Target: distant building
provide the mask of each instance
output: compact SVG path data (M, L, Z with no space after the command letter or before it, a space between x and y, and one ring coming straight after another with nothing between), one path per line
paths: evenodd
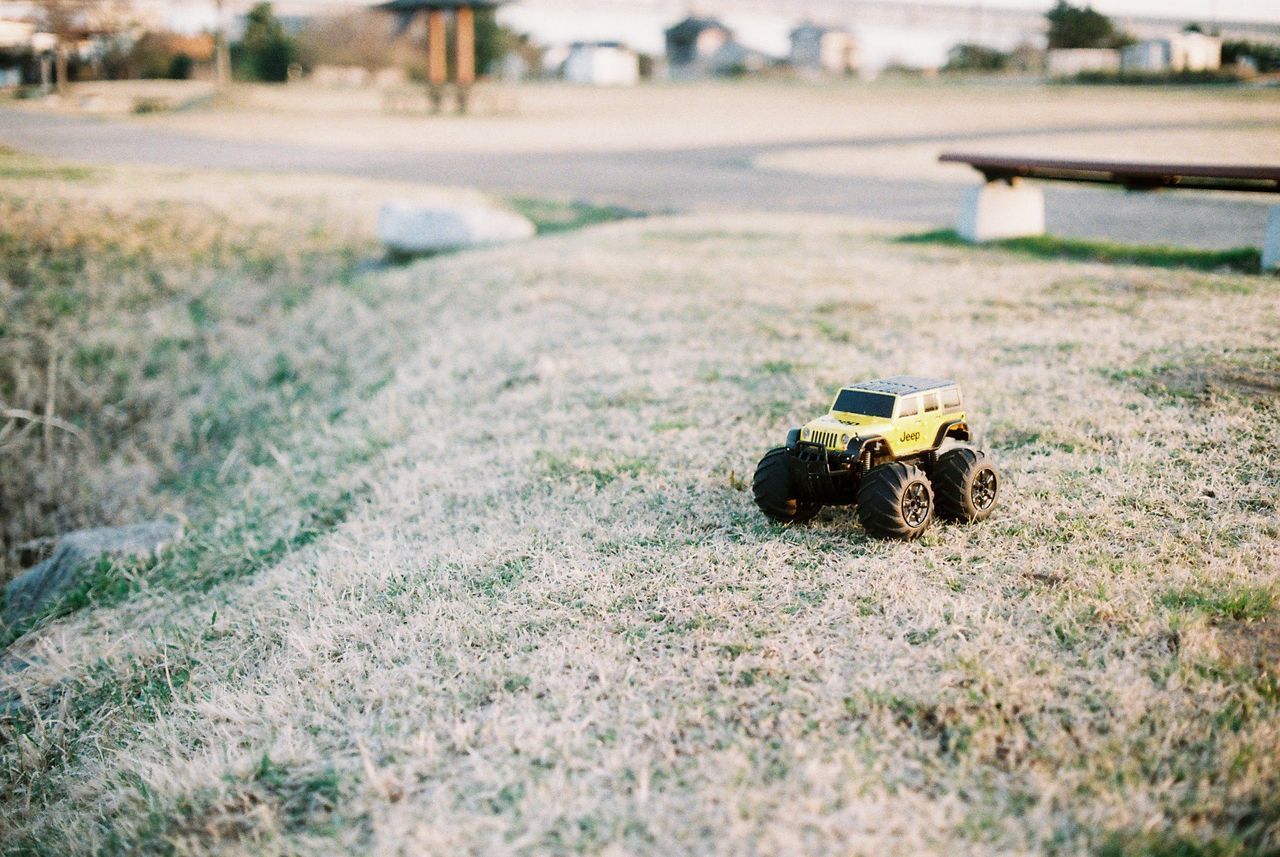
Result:
M1046 69L1049 77L1072 77L1083 72L1118 72L1120 68L1120 51L1113 49L1052 49L1047 52Z
M805 22L790 32L790 64L797 70L820 74L843 75L855 73L857 69L856 42L849 32Z
M668 74L676 79L716 75L728 75L762 70L772 62L767 55L739 44L731 30L714 18L690 17L665 30L666 55Z
M1121 67L1124 71L1141 72L1156 72L1211 71L1221 68L1222 39L1198 32L1183 32L1159 38L1147 39L1123 48L1121 52Z
M0 88L9 88L32 82L50 83L52 74L52 59L57 40L51 33L41 32L33 21L7 17L0 19Z
M568 54L563 63L561 73L565 80L575 83L605 86L628 86L637 84L640 77L640 62L636 52L618 42L602 41L598 42L577 42L571 45Z

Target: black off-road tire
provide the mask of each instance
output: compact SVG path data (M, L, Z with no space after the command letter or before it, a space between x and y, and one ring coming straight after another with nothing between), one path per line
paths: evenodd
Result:
M753 480L753 492L756 503L767 517L778 523L803 523L813 518L822 509L821 504L804 502L798 499L799 491L793 481L787 460L789 453L786 448L775 448L766 453L757 466Z
M1001 482L999 471L986 453L965 447L951 449L940 457L933 471L933 481L936 488L938 514L951 521L968 522L984 520L990 515L996 504Z
M898 462L892 462L872 468L862 480L857 497L858 516L867 533L876 537L909 540L918 537L927 529L932 519L934 503L932 486L922 470L914 466Z

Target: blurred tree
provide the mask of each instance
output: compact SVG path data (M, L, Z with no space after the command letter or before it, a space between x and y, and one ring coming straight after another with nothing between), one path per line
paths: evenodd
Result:
M490 73L509 52L518 48L522 40L522 36L498 23L494 8L478 9L475 18L475 42L476 68L482 74Z
M1009 65L1010 57L1008 53L982 45L970 43L961 43L953 47L948 53L948 60L943 70L950 72L961 72L968 71L991 72L1002 71Z
M417 16L402 33L394 18L381 13L362 11L346 15L313 20L296 39L298 61L308 70L322 65L359 66L371 71L389 67L403 68L411 77L422 78L425 73L426 50L423 17ZM525 51L529 38L498 23L491 9L480 9L475 16L476 69L482 74L494 73L510 51ZM451 25L449 34L448 55L451 66L455 61L455 35Z
M1110 18L1094 10L1091 6L1077 7L1063 0L1059 0L1046 15L1049 24L1048 37L1048 48L1053 49L1102 48L1118 47L1126 41L1126 37L1116 30Z
M215 49L214 37L208 34L188 35L151 30L135 41L108 75L112 77L190 79L197 62L213 62Z
M321 65L359 66L371 71L390 66L398 65L407 58L406 51L416 54L424 52L417 46L402 46L395 37L395 20L384 13L361 11L346 15L313 19L297 37L298 61L309 70Z
M242 75L251 79L266 82L283 82L287 80L289 68L296 56L296 50L293 40L286 35L282 25L274 13L270 2L260 2L251 9L247 16L243 39L233 47L237 67Z
M1252 42L1244 40L1227 40L1222 43L1222 61L1224 65L1235 65L1244 60L1251 60L1257 72L1264 73L1280 71L1280 44L1271 44Z
M188 54L180 52L175 54L170 58L166 75L169 79L180 80L185 80L190 79L194 68L194 59Z

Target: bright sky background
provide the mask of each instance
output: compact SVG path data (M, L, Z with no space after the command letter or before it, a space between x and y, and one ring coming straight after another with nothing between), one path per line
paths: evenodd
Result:
M1216 18L1223 20L1254 20L1280 23L1280 0L1093 0L1092 4L1095 9L1111 15L1143 15L1211 20L1216 10ZM990 0L984 4L993 7L1047 9L1053 5L1052 0ZM972 0L932 0L950 5L973 6ZM1083 0L1076 0L1076 5L1083 5Z
M1092 0L1092 5L1099 10L1111 15L1146 15L1194 19L1251 20L1280 23L1280 0ZM698 0L678 2L622 0L601 0L596 6L602 11L624 6L680 7L697 10ZM276 6L303 9L309 6L320 7L373 5L362 0L276 0ZM1049 9L1055 0L982 0L984 7L999 8ZM146 5L165 5L194 12L199 7L212 8L213 1L186 0L153 0ZM978 0L928 0L949 5L973 6ZM526 5L536 7L546 5L546 0L534 0ZM241 4L234 0L228 0L227 5L233 8ZM246 9L250 0L243 0ZM1088 0L1076 0L1080 5Z
M692 11L707 6L716 9L744 43L773 54L784 53L792 18L755 12L736 14L728 11L735 3L729 0L605 0L517 0L500 12L503 20L544 43L562 43L576 40L620 39L646 52L662 50L662 29ZM1112 16L1145 15L1191 21L1238 20L1280 23L1280 0L1091 0L1094 7ZM944 53L956 40L955 33L926 31L882 33L857 25L855 10L853 25L867 48L878 48L884 59L898 58L926 64ZM134 0L141 6L154 9L174 27L191 32L213 27L213 0ZM372 5L365 0L273 0L279 14L295 15ZM1015 8L1046 11L1055 0L925 0L970 8L980 3L986 9ZM224 0L228 15L243 15L255 0ZM817 0L815 8L828 5Z

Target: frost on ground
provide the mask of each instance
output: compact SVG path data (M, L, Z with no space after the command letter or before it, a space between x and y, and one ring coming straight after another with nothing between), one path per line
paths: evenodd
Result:
M627 222L364 276L360 328L399 354L396 376L374 396L305 431L255 473L258 495L325 459L362 492L343 522L258 572L185 594L174 583L52 622L17 641L8 654L32 664L2 679L15 698L0 719L0 828L13 846L57 853L170 847L177 852L581 853L1051 854L1242 853L1280 849L1280 628L1276 619L1280 410L1276 401L1280 283L1266 278L1035 261L986 250L894 244L878 228L833 218L709 216ZM848 510L829 510L804 529L770 526L744 490L758 457L850 380L907 371L958 378L966 387L972 420L1007 477L1003 507L985 525L935 527L917 544L868 541ZM383 453L342 466L341 444L363 435L383 439Z

